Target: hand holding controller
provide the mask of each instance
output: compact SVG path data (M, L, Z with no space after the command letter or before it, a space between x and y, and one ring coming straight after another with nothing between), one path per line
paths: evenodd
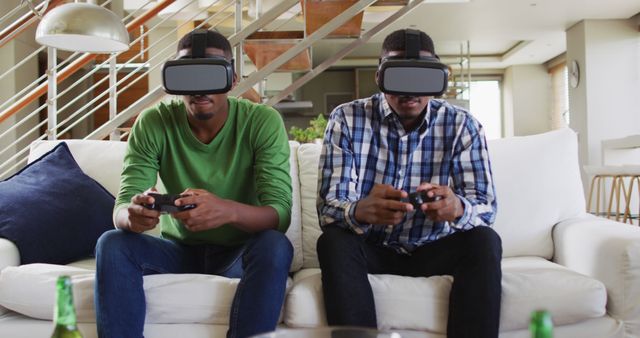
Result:
M147 195L154 198L154 203L150 204L145 204L145 207L149 209L156 210L162 213L173 213L187 210L195 208L197 206L194 204L189 204L181 206L176 206L175 201L180 198L186 196L181 194L175 195L152 193L147 193Z
M410 193L407 199L407 202L410 203L414 206L414 210L421 210L421 206L423 203L427 203L436 201L440 199L440 196L436 196L430 197L428 195L428 190L421 190L423 191L418 191Z

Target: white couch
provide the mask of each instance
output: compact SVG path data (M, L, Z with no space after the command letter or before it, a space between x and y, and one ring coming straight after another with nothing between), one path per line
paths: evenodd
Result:
M500 337L529 337L527 328L530 311L541 308L550 310L556 326L555 337L640 337L640 231L637 227L593 217L585 213L585 202L578 164L576 134L568 129L538 135L489 141L489 147L499 206L495 228L503 240L503 291ZM11 242L0 238L0 337L28 338L47 337L51 332L55 277L62 272L73 276L75 302L81 329L86 337L95 337L93 298L94 261L87 260L64 266L37 264L20 266L18 251ZM294 245L295 253L291 279L282 314L282 327L313 327L326 325L320 276L314 244L320 232L315 207L319 145L291 143L291 169L294 197L291 226L287 234ZM224 337L230 305L237 280L197 274L145 276L147 306L145 337ZM445 337L449 291L452 277L411 278L388 275L371 275L380 328L421 331L425 337ZM117 190L125 144L120 142L69 140L69 147L83 170L115 194ZM35 142L31 148L31 161L50 149L55 142Z

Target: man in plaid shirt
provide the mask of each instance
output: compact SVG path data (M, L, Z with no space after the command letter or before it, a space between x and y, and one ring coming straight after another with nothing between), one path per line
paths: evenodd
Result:
M450 295L447 337L498 337L501 294L501 240L491 226L495 218L497 206L485 136L482 125L465 110L429 96L408 96L379 93L369 98L356 100L339 106L331 114L325 134L319 168L318 212L323 232L318 241L317 249L321 268L326 312L329 325L377 327L374 297L366 274L391 274L409 276L451 275L454 279ZM405 50L405 29L389 34L383 42L381 60L403 57ZM417 211L407 200L408 194L417 191L425 191L437 200L421 204ZM420 57L436 57L433 42L426 33L420 32Z

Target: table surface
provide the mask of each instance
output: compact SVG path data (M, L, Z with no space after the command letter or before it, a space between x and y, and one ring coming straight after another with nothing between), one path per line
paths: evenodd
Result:
M392 330L388 331L383 331L372 329L353 327L322 327L320 328L291 328L279 329L274 332L266 333L255 336L251 338L420 338L426 336L420 332L400 331L396 331Z

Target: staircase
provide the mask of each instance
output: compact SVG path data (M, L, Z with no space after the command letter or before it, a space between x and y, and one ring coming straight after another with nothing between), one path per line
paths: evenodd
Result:
M159 72L164 61L173 56L177 39L190 29L205 27L228 31L231 22L233 32L227 36L236 54L235 60L246 60L237 54L246 54L250 63L236 62L238 74L245 74L243 67L256 67L254 71L245 76L229 94L234 96L251 95L269 105L274 105L363 44L380 31L418 5L422 1L364 0L152 0L145 2L122 19L130 33L131 42L129 51L111 55L59 52L39 46L25 56L17 56L15 64L0 68L0 86L13 89L5 92L0 101L0 179L8 177L26 164L29 144L38 139L84 138L89 139L126 139L127 130L141 111L167 97L159 85L150 87L149 83L158 83ZM27 5L23 4L7 11L0 21L0 47L3 53L8 50L16 50L21 42L30 40L38 20ZM297 72L301 75L287 87L274 96L266 97L260 85L265 77L275 72ZM330 58L314 66L311 50L318 41L335 38L349 39L350 43ZM362 30L362 12L376 7L391 12L389 17L371 28ZM21 86L13 79L19 72L37 72L29 67L40 69L26 85ZM35 9L50 9L65 2L52 0L45 6L45 0L32 0ZM57 68L47 67L44 60L51 60L56 56ZM116 6L109 1L98 1L101 6Z

